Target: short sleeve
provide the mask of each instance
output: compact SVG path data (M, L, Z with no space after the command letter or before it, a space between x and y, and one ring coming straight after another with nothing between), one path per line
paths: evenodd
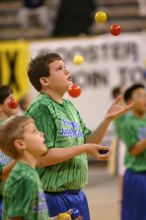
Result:
M138 139L134 129L133 126L129 125L129 123L125 123L122 127L121 131L121 135L122 139L125 143L129 151L138 141Z
M44 133L46 144L48 148L50 148L54 147L55 133L55 125L53 121L53 119L49 110L46 105L42 104L40 105L39 106L39 111L35 111L33 112L29 111L25 114L28 116L32 118L33 118L38 129L39 130Z
M36 192L35 193L36 188L34 184L33 183L25 179L27 178L22 176L21 178L17 179L17 181L13 186L13 190L12 187L10 192L8 191L10 190L5 187L4 192L4 197L6 196L8 200L10 205L7 207L9 207L7 211L7 215L9 218L17 216L25 217L30 210L30 206L33 200L33 197Z

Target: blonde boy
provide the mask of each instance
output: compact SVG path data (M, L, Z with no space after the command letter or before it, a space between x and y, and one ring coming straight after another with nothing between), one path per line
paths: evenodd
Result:
M41 184L39 177L35 169L37 162L37 158L46 154L48 150L47 149L44 140L44 136L42 132L38 131L35 125L33 120L25 116L16 115L12 117L5 121L3 125L0 128L0 145L1 149L4 153L10 157L15 159L16 164L9 175L4 187L3 196L3 205L2 220L47 220L49 219L47 206L44 193ZM58 216L51 218L53 220L57 220ZM69 218L64 219L69 220Z

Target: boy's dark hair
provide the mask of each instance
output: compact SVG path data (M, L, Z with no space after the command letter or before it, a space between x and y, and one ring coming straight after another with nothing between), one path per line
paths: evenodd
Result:
M141 88L145 89L145 86L143 84L139 83L135 84L134 84L126 90L124 94L124 98L125 102L129 101L132 97L132 96L135 91L136 90Z
M1 85L0 88L0 104L3 104L5 100L9 95L13 93L13 91L11 87L7 85Z
M116 86L118 87L114 87L112 90L112 96L114 99L118 97L120 94L121 90L121 86Z
M29 79L31 83L37 91L39 91L41 90L41 86L40 79L42 77L48 77L50 75L49 70L49 64L55 61L56 60L62 60L62 58L59 54L55 53L49 53L47 54L39 55L32 59L31 60L28 66L28 71L27 71Z

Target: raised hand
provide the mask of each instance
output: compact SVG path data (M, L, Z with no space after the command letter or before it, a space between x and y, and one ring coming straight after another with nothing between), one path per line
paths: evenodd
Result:
M106 120L111 121L112 121L121 116L125 113L129 111L134 105L134 103L130 104L126 104L123 102L120 101L123 99L122 96L118 96L114 102L112 104L108 110L106 116Z

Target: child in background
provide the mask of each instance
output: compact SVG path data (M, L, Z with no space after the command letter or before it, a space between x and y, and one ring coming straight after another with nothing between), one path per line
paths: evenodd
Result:
M9 117L13 115L17 114L17 106L16 104L13 108L13 106L11 106L11 101L15 101L13 93L13 91L10 86L6 85L1 85L0 88L0 123L2 122Z
M126 169L124 177L123 188L122 212L122 220L146 220L146 213L145 209L146 205L146 118L145 114L146 110L146 92L145 88L143 84L134 84L125 91L124 98L125 102L129 103L133 102L135 103L130 117L126 119L122 126L122 130L121 134L122 138L125 143L126 147L125 163Z
M17 110L18 110L17 106L17 102L15 100L13 95L13 91L10 86L6 85L1 85L0 88L0 126L4 121L4 120L8 118L13 115L17 114ZM10 171L14 165L15 163L15 161L8 157L2 152L0 150L0 220L1 220L2 210L2 193L5 181Z
M8 177L4 187L3 196L3 203L2 220L47 220L49 219L47 206L45 196L41 184L39 177L35 169L37 162L37 157L45 155L47 152L43 133L42 133L37 130L33 120L25 116L16 115L10 118L4 122L0 129L0 146L3 152L10 157L15 159L16 163ZM50 218L50 220L59 220L59 216L55 216L57 217ZM70 220L67 217L63 220Z
M104 121L101 126L92 132L86 127L79 113L70 101L62 98L72 83L71 75L66 68L61 56L55 53L49 53L51 54L40 55L31 60L28 69L28 76L35 89L40 92L40 93L34 102L30 106L27 112L28 116L32 117L35 121L37 128L44 133L48 152L45 156L39 159L39 166L42 167L38 170L46 197L50 216L56 215L61 212L63 212L71 208L77 208L80 212L84 220L90 220L88 205L86 197L82 189L87 184L88 178L88 161L85 153L88 153L96 157L97 160L103 160L108 159L110 150L109 147L96 145L100 143L111 121L125 112L129 110L132 107L127 105L119 106L118 103L119 99L117 99L108 111ZM105 155L100 154L101 149L108 151ZM55 164L57 160L60 164Z
M120 207L120 214L121 212L121 206L122 196L123 182L123 178L125 170L124 159L125 155L125 151L126 151L124 142L122 141L121 134L122 126L125 121L131 114L131 112L127 112L118 118L114 121L114 125L115 135L112 141L111 148L112 152L112 156L110 157L109 164L109 170L111 174L115 174L118 176L119 190L119 199L118 199ZM112 98L115 99L120 95L123 97L124 91L125 89L123 85L119 85L119 86L113 88L112 93ZM121 103L122 106L124 104L124 100L122 98Z

